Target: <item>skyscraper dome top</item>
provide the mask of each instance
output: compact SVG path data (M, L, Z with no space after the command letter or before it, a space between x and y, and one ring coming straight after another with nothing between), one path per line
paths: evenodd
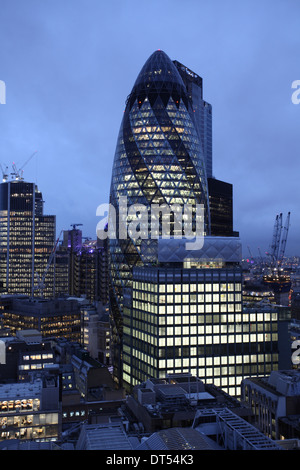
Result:
M179 85L184 86L182 79L177 69L171 60L165 52L159 49L152 53L152 54L145 63L140 72L137 78L135 83L134 88L142 86L148 87L155 83L158 85L157 81L158 82L164 82L171 83Z

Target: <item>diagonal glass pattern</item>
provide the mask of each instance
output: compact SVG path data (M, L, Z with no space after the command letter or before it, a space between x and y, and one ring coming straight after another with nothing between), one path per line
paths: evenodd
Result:
M207 180L203 148L193 113L192 103L184 83L175 65L165 53L159 50L153 53L143 67L126 102L126 107L120 129L116 148L111 181L110 204L114 206L118 215L119 197L127 196L128 206L139 203L149 207L152 204L180 204L203 205L205 209L205 235L210 233ZM120 376L122 333L122 313L124 288L131 286L132 267L143 265L144 261L141 251L141 241L128 238L124 240L110 240L110 269L111 283L110 306L116 357L120 363L115 365L115 375ZM155 240L151 240L149 235L148 247L155 253Z

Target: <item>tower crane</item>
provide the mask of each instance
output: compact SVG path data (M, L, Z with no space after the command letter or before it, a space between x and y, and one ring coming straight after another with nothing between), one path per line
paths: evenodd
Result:
M6 165L6 169L4 172L2 165L0 164L1 171L3 176L3 182L6 182L8 178L8 174L7 172L8 168Z
M285 225L283 229L283 235L282 235L280 251L278 259L278 264L280 265L282 262L284 255L286 246L287 238L288 233L290 224L290 212L288 212Z
M36 150L35 153L34 151L22 166L19 171L20 177L20 179L23 179L23 169L27 164L33 157L37 152Z
M12 165L13 173L12 171L11 176L15 178L15 180L19 180L20 178L19 173L17 169L16 165L13 161Z
M290 222L290 212L288 212L284 228L282 222L282 213L276 216L276 218L274 226L272 243L271 248L271 252L267 254L271 257L271 268L275 269L280 266L281 263L284 256L286 246L287 238Z
M272 242L270 249L270 253L268 253L271 259L271 266L275 266L273 265L276 264L276 253L278 253L278 240L280 241L281 232L282 228L282 214L277 214L276 217L274 225L273 233Z
M252 253L249 246L247 246L250 256L251 263L252 262L254 262L254 257L253 259Z
M22 180L23 180L23 169L32 158L37 152L38 151L34 151L30 156L25 162L19 170L17 168L16 164L13 162L12 166L13 170L14 171L10 174L13 176L14 176L17 181Z
M273 291L276 298L276 302L282 302L282 296L286 295L290 291L291 285L291 279L289 275L285 274L281 266L285 251L285 250L290 222L290 212L288 212L286 222L284 227L282 227L282 214L276 216L274 228L271 256L271 266L269 266L270 272L262 278L265 285L270 286ZM285 303L287 300L283 300Z
M282 213L278 215L276 215L276 217L273 231L273 235L272 242L270 255L271 257L271 261L272 265L275 263L278 255L278 245L280 241L282 226Z
M44 295L45 283L45 279L53 260L54 259L58 244L61 236L63 232L63 230L62 229L55 243L51 253L45 270L41 278L37 272L35 274L37 278L37 286L34 287L34 290L39 290L42 298Z
M278 223L278 214L276 217L273 231L273 235L271 247L271 251L270 256L274 256L273 255L275 251L275 247L277 235Z
M280 243L282 232L282 213L280 213L278 220L278 226L276 242L274 257L274 261L277 262L278 258L278 255Z

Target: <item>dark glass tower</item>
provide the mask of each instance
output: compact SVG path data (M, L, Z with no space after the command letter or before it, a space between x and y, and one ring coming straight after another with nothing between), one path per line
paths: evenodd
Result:
M126 196L128 206L138 203L148 207L152 204L168 204L190 205L202 204L204 208L204 235L210 234L209 198L207 185L206 158L197 120L195 92L191 93L181 75L178 68L163 51L158 50L152 54L143 67L127 100L118 138L112 174L110 201L118 213L120 196ZM127 239L110 239L110 271L111 281L110 302L113 337L115 379L120 381L121 376L123 319L122 314L124 288L131 286L132 270L134 266L143 266L142 240ZM155 245L155 241L149 239L149 246ZM118 234L118 219L116 219L116 228Z
M211 233L212 236L227 236L231 237L235 236L239 236L239 233L233 230L233 188L232 184L221 181L214 178L208 178L209 199L210 207Z
M55 241L56 219L54 215L44 215L42 194L34 183L30 183L23 181L14 180L0 183L0 280L2 292L6 294L40 295L37 287L38 279L42 279ZM44 297L53 297L53 266L51 266L45 278Z
M207 178L211 178L213 174L212 165L212 106L207 101L203 100L203 79L198 75L187 67L179 62L175 60L174 63L182 78L187 90L188 95L193 107L193 112L195 116L195 122L202 146L205 162Z

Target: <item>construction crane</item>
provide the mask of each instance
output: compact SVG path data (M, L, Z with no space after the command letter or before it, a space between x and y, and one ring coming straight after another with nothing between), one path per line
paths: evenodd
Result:
M270 255L271 257L271 265L277 264L276 263L276 262L278 255L278 249L280 241L281 234L282 228L282 213L278 214L280 215L276 215L275 223L274 225L272 242Z
M282 235L280 251L277 262L278 262L279 265L281 265L284 255L287 241L287 237L289 229L290 223L290 212L288 212L285 225L283 229L283 235Z
M290 211L288 213L284 228L282 225L282 214L276 216L273 234L273 239L271 249L271 253L267 253L271 258L271 264L269 267L270 272L262 278L265 285L270 286L273 291L276 298L276 302L282 302L280 295L286 295L289 291L291 287L291 280L289 275L285 274L281 266L285 251L290 222Z
M278 255L280 243L282 232L282 227L283 229L282 222L282 214L281 212L278 218L278 225L276 243L274 256L274 260L276 263L278 259Z
M272 244L271 248L271 252L269 254L271 257L271 266L276 269L281 263L283 259L285 251L290 222L290 212L288 212L285 224L285 226L282 225L282 213L276 216L274 227Z
M250 256L250 262L254 262L254 258L253 257L249 246L247 246Z
M75 230L77 226L81 226L84 224L72 224L70 225L74 228L72 229Z
M259 258L261 263L262 265L263 263L263 259L260 248L258 247Z
M36 151L31 154L31 155L26 161L20 169L19 171L20 177L20 179L23 179L23 169L27 164L33 157L33 156L38 152Z
M8 168L6 165L6 171L4 171L2 165L0 164L1 171L3 176L3 182L6 182L8 178L8 174L7 172Z
M35 273L37 280L37 284L34 288L34 290L39 290L40 292L41 297L43 298L44 294L45 284L45 279L53 260L54 259L58 244L61 236L63 232L63 230L62 229L56 241L51 253L45 270L41 278L38 273Z
M268 253L271 257L272 258L275 251L276 240L277 236L278 222L278 215L276 215L275 223L274 225L273 232L272 243L270 249L271 247L271 249L270 253Z
M13 161L12 166L13 172L11 174L12 178L13 176L15 180L19 180L20 178L19 171L18 171L15 163Z
M13 170L14 171L10 174L13 176L14 176L17 181L22 180L23 180L23 169L27 164L33 157L37 152L36 150L35 152L30 155L30 156L25 162L19 170L17 168L15 163L13 162L12 166Z

